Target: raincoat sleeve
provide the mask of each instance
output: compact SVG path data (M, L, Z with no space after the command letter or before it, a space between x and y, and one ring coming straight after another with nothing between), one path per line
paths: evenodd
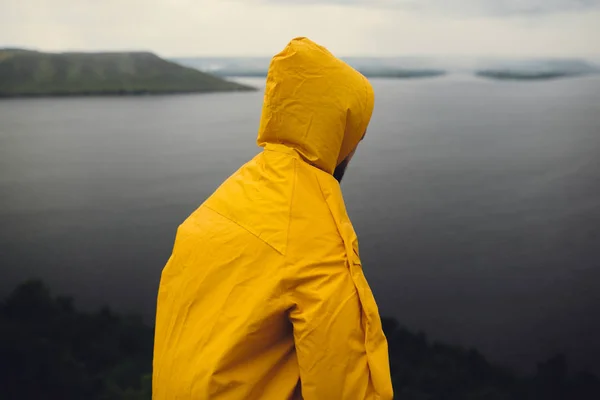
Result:
M368 339L365 332L363 311L358 292L345 262L335 266L330 265L310 268L310 276L300 276L301 283L294 290L295 304L290 313L290 319L293 325L295 345L299 364L302 395L305 400L320 399L392 399L391 386L382 393L374 384L374 380L381 380L371 368L367 354Z

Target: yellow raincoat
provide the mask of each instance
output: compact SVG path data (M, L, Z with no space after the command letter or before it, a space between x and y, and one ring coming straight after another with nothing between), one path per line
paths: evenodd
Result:
M362 75L307 38L294 39L280 54L273 58L269 71L258 141L265 150L235 173L179 227L172 255L162 273L157 308L153 380L154 400L181 399L392 399L387 347L376 304L362 270L356 235L346 212L339 184L332 176L334 169L358 144L370 120L374 99L372 88Z

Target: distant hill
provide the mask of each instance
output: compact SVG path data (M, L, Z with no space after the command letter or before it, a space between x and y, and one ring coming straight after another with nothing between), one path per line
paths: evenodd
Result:
M270 61L270 58L262 57L197 57L195 58L177 58L172 60L180 64L222 77L266 77ZM419 78L439 76L447 73L442 69L438 69L416 66L409 64L388 61L397 59L386 59L351 57L352 58L343 59L367 77L372 78L378 77L383 78Z
M400 79L419 78L426 78L446 75L446 71L433 69L410 69L398 68L394 69L388 68L360 68L359 71L365 76L369 78L396 78Z
M47 53L18 49L0 49L0 97L28 96L106 95L153 94L234 91L253 90L253 88L216 77L163 59L154 54L145 52L99 53Z
M505 62L496 62L496 64L477 70L476 75L486 78L505 80L542 80L563 78L600 73L600 68L586 61L574 59L551 59L547 60L541 59L539 60L529 60Z
M421 78L441 76L449 73L474 74L483 77L495 79L509 79L532 80L559 78L599 73L600 69L598 65L582 59L554 58L533 58L515 59L468 57L401 56L399 57L344 57L345 61L368 77L395 78ZM238 76L243 77L265 77L268 69L270 58L266 57L191 57L172 59L176 62L205 72L224 77Z
M483 70L476 72L476 75L485 78L501 80L543 80L563 78L578 76L584 73L573 73L561 71L543 71L537 72L505 70Z
M229 77L233 76L240 77L266 77L271 58L267 57L188 57L186 58L174 58L170 61L192 68L221 77Z

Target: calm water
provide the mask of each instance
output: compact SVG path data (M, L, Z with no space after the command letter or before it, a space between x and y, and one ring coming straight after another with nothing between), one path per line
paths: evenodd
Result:
M434 338L477 347L491 358L525 368L558 351L566 352L574 365L599 370L600 356L600 77L529 83L497 83L461 76L419 81L374 80L377 102L372 125L342 184L349 212L359 236L365 269L384 315L394 316L411 328L424 330ZM58 293L70 293L86 308L108 303L120 309L153 315L160 270L169 256L177 225L231 173L258 151L254 144L262 100L262 93L120 98L38 99L0 101L0 291L4 293L26 278L41 277Z

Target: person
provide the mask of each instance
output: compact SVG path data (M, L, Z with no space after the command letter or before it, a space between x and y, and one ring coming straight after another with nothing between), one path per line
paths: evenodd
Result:
M366 78L323 48L306 38L296 38L272 59L269 69L257 142L264 150L225 181L178 229L172 255L162 273L158 294L153 369L153 399L389 399L393 398L386 341L375 301L362 270L356 235L345 209L339 182L367 128L374 105L374 93Z

